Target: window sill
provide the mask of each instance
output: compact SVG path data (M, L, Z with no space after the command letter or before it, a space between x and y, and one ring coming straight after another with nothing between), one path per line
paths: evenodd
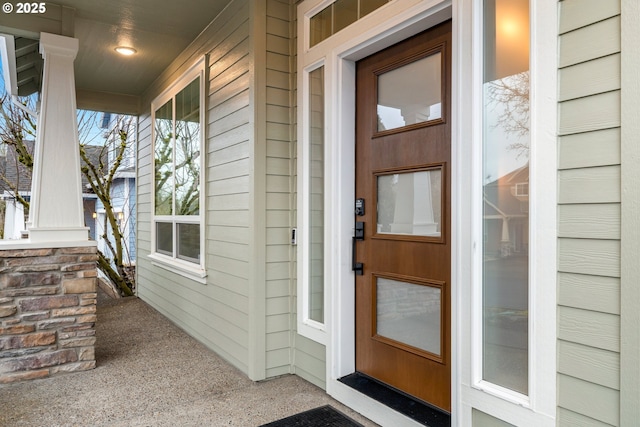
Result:
M198 265L174 259L158 254L152 254L147 257L154 266L161 268L179 275L202 284L207 284L207 274L205 269Z
M327 346L327 334L325 329L325 325L314 321L308 320L304 321L300 320L297 325L297 333L302 336L323 345Z

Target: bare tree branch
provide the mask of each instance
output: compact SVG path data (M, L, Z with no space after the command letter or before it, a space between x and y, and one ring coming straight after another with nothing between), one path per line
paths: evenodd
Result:
M129 267L125 264L125 254L128 261L128 249L124 234L113 204L113 183L120 169L130 143L128 135L133 123L133 117L119 115L114 126L105 133L96 131L100 113L83 111L79 115L79 136L84 143L80 145L79 151L82 162L81 171L91 189L102 203L105 211L105 218L102 236L109 254L105 254L99 251L97 266L117 287L122 295L132 295L135 288L135 277L127 272ZM30 203L20 194L21 180L30 179L33 169L33 154L26 140L35 140L36 132L36 124L30 116L12 103L8 96L4 95L0 99L0 143L5 145L8 153L4 161L4 166L0 172L0 185L28 209ZM87 151L88 143L94 143L93 147L99 147L96 156L89 156ZM10 177L7 171L7 158L15 162L14 171ZM25 105L34 101L27 98ZM110 159L110 149L114 156Z
M519 136L524 136L529 134L530 122L530 102L529 98L530 86L529 71L493 81L487 84L488 98L495 108L501 108L494 128L500 128L506 132ZM517 157L524 155L528 158L529 152L529 146L528 142L517 142L510 145L508 148L517 152Z

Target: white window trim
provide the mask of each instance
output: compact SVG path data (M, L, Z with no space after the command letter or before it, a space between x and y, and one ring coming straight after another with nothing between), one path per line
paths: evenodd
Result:
M467 135L473 141L471 159L461 156L460 161L469 165L470 172L464 173L462 189L471 185L473 192L472 205L461 201L461 220L471 224L472 242L463 243L470 256L460 254L462 263L473 266L469 271L459 269L460 279L471 282L471 303L466 303L468 315L463 307L460 313L462 332L461 349L463 354L471 354L471 360L462 360L462 425L471 425L473 408L515 425L555 426L556 406L556 185L557 167L556 163L557 107L556 83L557 65L557 5L553 2L530 1L531 33L531 58L530 65L531 81L530 170L529 331L529 394L525 395L482 380L482 194L480 186L474 183L482 182L482 56L482 39L481 0L463 0L458 7L460 21L457 27L459 40L473 40L469 46L462 46L459 66L456 70L461 86L467 86L460 94L472 94L459 98L459 117L473 117L471 127L459 123L461 140ZM464 69L472 70L473 78L468 82L464 82Z
M200 77L200 131L201 135L200 176L200 214L191 218L172 215L155 215L155 199L152 194L151 231L151 242L150 255L147 256L153 265L203 284L207 284L207 277L205 261L206 255L205 237L206 233L205 220L206 204L205 191L205 164L206 128L205 124L206 116L206 56L202 56L161 94L151 102L151 143L152 169L154 169L155 157L155 126L154 121L155 111L168 101L197 78ZM156 222L163 220L175 224L178 219L180 223L200 223L200 263L198 264L156 252ZM155 186L155 175L152 171L152 193ZM174 245L178 243L174 235ZM172 231L175 235L175 226Z
M326 344L327 337L326 330L326 324L310 319L309 312L309 295L310 285L309 281L310 265L310 226L309 222L310 208L310 169L307 164L310 157L310 113L309 109L310 95L309 74L314 71L326 65L322 59L309 65L299 72L298 86L300 94L299 99L299 111L300 117L298 131L297 175L298 179L298 216L297 220L298 228L297 256L298 262L297 281L298 285L297 294L297 333L321 344ZM325 132L324 137L324 175L325 179L324 202L325 218L327 210L327 191L326 178L328 173L327 154L328 147L326 129L327 113L330 107L328 103L326 71L323 84L324 96ZM326 323L328 302L327 285L328 269L327 265L329 237L325 223L324 232L324 274L325 282L323 299L324 317Z

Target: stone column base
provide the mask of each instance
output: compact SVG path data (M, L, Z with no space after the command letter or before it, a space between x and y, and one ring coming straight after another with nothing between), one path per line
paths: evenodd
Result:
M95 246L36 249L31 248L4 250L0 249L0 384L52 376L63 373L88 370L95 368L95 345L97 255Z

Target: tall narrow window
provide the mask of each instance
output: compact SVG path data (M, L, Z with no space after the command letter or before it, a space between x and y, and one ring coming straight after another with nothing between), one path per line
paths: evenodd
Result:
M484 0L483 159L483 279L482 283L483 343L482 379L523 394L528 394L529 334L529 155L530 142L529 121L529 50L530 38L529 15L529 0Z
M155 253L164 257L162 260L180 263L184 266L203 267L202 235L203 219L201 206L202 194L202 174L203 128L201 116L202 96L202 68L196 68L189 73L168 92L158 98L152 105L154 129L154 221Z
M308 160L309 174L309 259L308 318L319 323L324 323L324 67L320 67L309 73L309 156Z

